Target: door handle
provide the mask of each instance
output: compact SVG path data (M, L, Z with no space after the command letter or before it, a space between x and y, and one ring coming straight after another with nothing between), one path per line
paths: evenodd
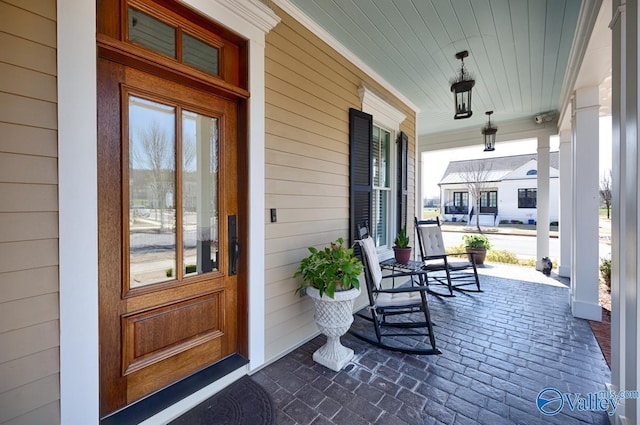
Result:
M237 231L237 220L235 215L229 215L228 218L229 246L228 245L229 258L229 275L237 275L237 267L240 251L240 247L238 242Z

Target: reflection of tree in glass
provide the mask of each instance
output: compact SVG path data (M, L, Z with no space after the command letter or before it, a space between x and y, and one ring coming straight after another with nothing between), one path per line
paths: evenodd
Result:
M182 145L183 167L183 171L195 171L195 165L194 161L196 157L196 142L194 136L183 138Z
M175 164L175 150L172 136L155 120L144 127L137 130L137 134L140 144L135 144L131 143L133 163L142 169L147 169L151 171L151 182L150 186L156 207L156 221L158 218L158 208L160 211L160 216L159 218L162 231L165 227L165 220L163 212L166 207L173 208L174 199L173 192ZM170 202L173 205L166 205Z

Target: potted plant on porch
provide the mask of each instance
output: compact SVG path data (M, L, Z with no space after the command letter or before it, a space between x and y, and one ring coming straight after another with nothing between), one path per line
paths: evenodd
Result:
M487 236L480 234L466 234L462 236L467 254L469 258L469 261L474 260L476 265L480 265L484 264L485 259L487 250L491 248L491 244Z
M358 278L363 269L363 265L358 258L354 256L353 249L344 245L343 237L321 250L311 247L307 248L311 254L303 259L293 277L301 277L296 293L304 288L315 304L315 320L318 327L323 334L327 336L327 342L313 354L313 360L333 370L338 371L350 361L354 354L353 350L343 346L340 341L340 337L349 329L353 320L353 303L360 293Z
M399 263L405 264L408 263L411 257L411 248L409 245L409 238L406 233L406 226L404 226L397 235L395 239L393 248L396 261Z

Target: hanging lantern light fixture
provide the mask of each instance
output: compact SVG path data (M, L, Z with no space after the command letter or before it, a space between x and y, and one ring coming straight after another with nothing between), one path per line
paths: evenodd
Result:
M454 119L462 119L472 117L471 101L472 89L475 84L475 82L470 74L464 69L464 58L468 56L468 51L464 51L456 53L456 58L462 61L460 74L451 80L451 90L454 94L455 112Z
M497 126L492 126L490 119L490 117L493 111L487 111L486 114L489 117L487 125L482 129L482 133L484 136L484 143L485 147L484 152L495 151L495 142L497 130Z

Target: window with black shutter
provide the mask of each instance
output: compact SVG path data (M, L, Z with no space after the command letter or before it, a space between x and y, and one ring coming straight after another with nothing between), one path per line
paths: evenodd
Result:
M407 166L408 160L408 137L404 132L400 132L398 139L398 185L397 220L397 230L398 232L407 225L408 184Z
M401 131L397 138L396 148L394 153L393 132L373 124L374 116L355 109L350 109L350 240L358 237L358 226L367 226L378 247L386 246L390 249L395 235L402 227L407 226L408 204L408 136ZM390 182L392 174L395 174L395 182Z
M358 236L359 225L369 227L371 223L372 191L373 186L372 177L372 151L373 117L361 111L351 108L349 112L350 166L350 233L351 245Z

